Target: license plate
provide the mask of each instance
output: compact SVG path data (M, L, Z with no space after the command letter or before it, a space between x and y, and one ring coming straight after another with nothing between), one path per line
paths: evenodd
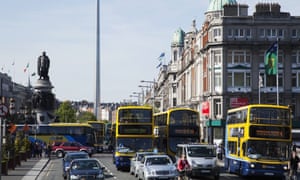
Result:
M264 175L271 176L275 175L273 174L275 173L264 173Z
M210 170L201 170L202 173L210 173Z

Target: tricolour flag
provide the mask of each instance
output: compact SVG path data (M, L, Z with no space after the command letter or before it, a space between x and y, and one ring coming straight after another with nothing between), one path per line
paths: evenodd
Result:
M265 66L265 71L267 75L275 75L277 74L278 58L278 42L276 42L278 41L274 42L270 48L266 51L265 58L265 62L264 60Z
M24 67L24 72L26 72L29 67L29 63L28 62L25 68Z

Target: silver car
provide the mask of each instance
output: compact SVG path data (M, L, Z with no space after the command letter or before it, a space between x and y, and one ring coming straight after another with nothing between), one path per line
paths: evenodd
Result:
M133 176L137 177L139 169L138 167L140 166L142 158L146 155L154 155L157 153L151 152L137 152L133 158L131 158L130 165L130 174L135 175Z
M158 179L175 180L178 174L176 168L175 164L172 162L171 158L167 155L145 155L141 161L140 168L138 172L138 179L146 180L153 179Z

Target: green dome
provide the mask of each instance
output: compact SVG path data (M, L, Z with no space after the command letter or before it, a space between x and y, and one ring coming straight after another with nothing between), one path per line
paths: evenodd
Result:
M224 5L227 4L237 4L236 0L210 0L209 9L208 7L208 12L215 11L220 11L222 10Z
M177 29L173 35L173 37L172 44L174 44L183 45L184 43L185 32L180 28L178 30Z

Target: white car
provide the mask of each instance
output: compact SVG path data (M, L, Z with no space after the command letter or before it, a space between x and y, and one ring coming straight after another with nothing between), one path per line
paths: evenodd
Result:
M146 180L153 179L161 179L174 180L176 179L178 175L175 164L172 162L171 158L167 155L147 155L145 156L144 156L139 167L138 175L138 179Z
M133 176L137 177L139 168L138 167L140 166L142 158L146 155L154 155L157 153L151 152L137 152L133 158L131 158L130 163L130 174L135 175Z

